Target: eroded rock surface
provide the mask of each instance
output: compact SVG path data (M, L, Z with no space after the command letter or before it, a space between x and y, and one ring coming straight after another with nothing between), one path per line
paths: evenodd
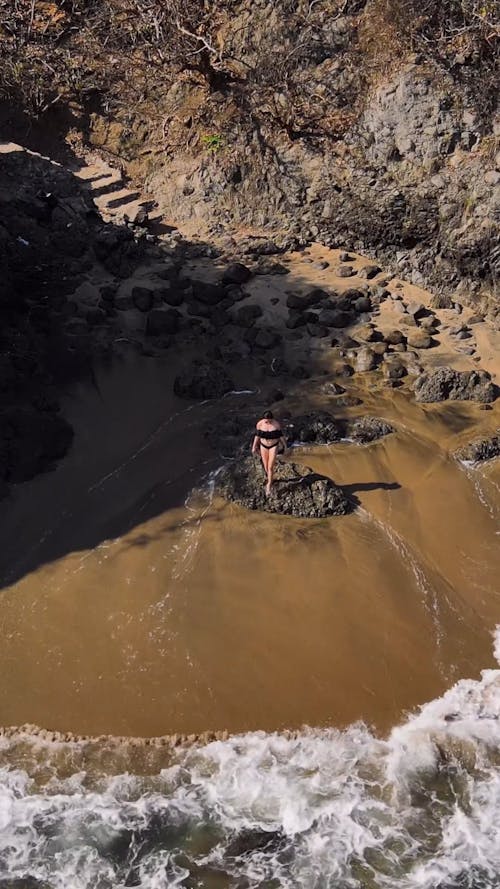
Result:
M415 381L414 388L416 401L424 403L440 402L447 400L471 400L486 403L494 401L497 396L497 388L491 380L490 374L484 370L472 371L457 371L447 367L442 367L437 370L421 374Z
M343 431L341 423L334 419L328 412L318 412L305 414L296 418L286 425L286 434L289 442L294 442L298 444L326 444L335 442L341 440Z
M500 456L500 431L496 434L488 438L478 439L458 449L455 453L455 457L460 460L475 462L481 462L495 458Z
M332 480L316 473L308 467L293 463L277 462L274 482L269 498L265 492L266 479L261 462L257 457L248 457L225 467L219 477L218 490L226 499L250 509L304 518L321 518L348 514L354 508L354 504Z
M358 443L363 444L372 442L394 432L394 428L386 421L376 417L366 416L358 418L347 424L347 432L349 437Z

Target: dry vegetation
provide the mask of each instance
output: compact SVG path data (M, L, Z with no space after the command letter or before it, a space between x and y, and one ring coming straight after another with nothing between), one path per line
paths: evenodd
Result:
M0 96L38 118L55 104L74 103L83 110L98 110L112 118L124 109L148 103L161 119L163 96L179 78L189 78L206 89L207 96L217 91L243 115L263 120L285 132L289 138L340 138L356 117L377 68L396 65L413 49L452 73L475 99L479 108L490 113L497 92L499 35L498 0L275 0L273 26L267 30L260 11L248 0L15 0L0 0ZM249 28L232 27L244 10L255 20ZM254 23L259 37L253 39Z

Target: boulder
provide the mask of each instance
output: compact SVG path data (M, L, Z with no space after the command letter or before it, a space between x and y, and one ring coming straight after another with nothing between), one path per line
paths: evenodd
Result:
M498 433L486 439L478 439L458 449L455 453L455 457L460 460L474 462L481 462L495 458L500 456L500 434Z
M360 349L356 355L355 370L362 373L374 370L377 366L377 357L373 350L366 346Z
M152 309L148 315L146 325L146 334L154 336L159 336L165 334L173 334L177 332L180 326L181 316L179 312L174 308L158 307Z
M372 304L370 298L365 295L359 297L353 301L352 306L357 314L362 314L370 312L372 309Z
M384 340L387 344L394 345L405 343L406 339L404 335L400 330L395 329L388 332L384 335Z
M223 284L235 284L239 285L247 282L251 278L252 274L251 270L243 264L238 262L235 262L230 265L224 270L222 278Z
M364 416L347 423L347 436L356 442L362 444L369 443L394 432L394 428L387 422L380 418L369 416Z
M429 332L422 328L418 328L414 330L411 330L408 334L407 339L408 347L420 349L428 349L434 344L431 336Z
M219 398L234 388L234 383L221 364L213 363L195 362L192 366L177 376L174 382L174 392L179 397L187 399L208 399Z
M407 370L405 365L401 361L394 359L384 363L383 370L383 374L386 379L393 380L398 380L407 375Z
M381 268L375 265L367 266L361 268L357 273L359 278L365 279L369 279L373 278L381 272Z
M168 286L163 286L157 293L161 300L172 307L180 306L185 301L185 293L181 288L177 282L169 282Z
M493 402L497 396L497 388L491 380L490 374L484 370L464 371L458 371L447 367L443 367L436 370L421 374L415 381L414 388L416 401L423 403L441 402L447 400L471 400L486 403Z
M265 490L266 478L260 459L248 457L230 464L223 469L218 478L218 490L223 497L249 509L304 518L321 518L344 515L352 511L354 504L332 480L316 473L308 467L292 463L277 461L274 480L270 495L266 497Z
M289 315L286 321L286 326L288 329L295 330L296 328L304 326L310 320L309 313L304 313L296 311L290 311Z
M418 320L427 316L430 314L429 310L421 303L416 301L412 301L407 304L406 309L408 314L416 320Z
M339 441L342 437L342 426L328 412L316 412L299 416L286 426L286 437L289 442L293 442L299 444L327 444Z
M335 269L334 273L337 277L344 278L351 277L356 274L355 270L349 265L344 266L340 266Z
M379 332L370 324L365 324L356 328L355 335L357 339L363 342L373 342L377 341L380 337Z
M339 328L346 328L352 321L352 315L348 312L336 309L325 308L319 313L318 318L319 323L328 327Z
M192 280L191 283L192 284L193 296L196 300L205 304L212 306L217 304L226 297L226 292L224 288L221 284L217 284L196 280Z
M430 306L434 309L449 309L453 308L453 301L449 295L440 293L436 293L431 297L430 302Z

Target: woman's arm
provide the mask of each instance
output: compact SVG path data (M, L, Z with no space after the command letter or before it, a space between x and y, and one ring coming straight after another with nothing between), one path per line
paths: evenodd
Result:
M260 440L258 435L255 435L253 440L252 449L252 453L257 453L260 444Z

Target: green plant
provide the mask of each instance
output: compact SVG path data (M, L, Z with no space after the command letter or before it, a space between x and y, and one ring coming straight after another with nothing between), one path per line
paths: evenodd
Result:
M213 153L217 153L223 146L223 139L222 135L218 134L206 134L201 137L202 142L205 146L208 152Z

